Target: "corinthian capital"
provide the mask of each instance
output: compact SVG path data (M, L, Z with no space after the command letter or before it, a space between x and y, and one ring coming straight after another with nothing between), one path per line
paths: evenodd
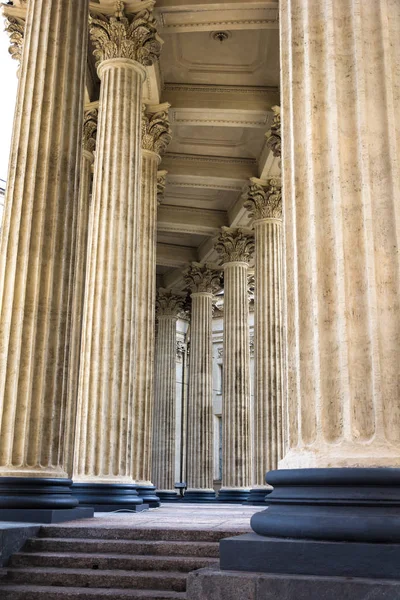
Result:
M275 157L281 157L281 121L280 106L275 106L271 108L274 112L274 117L272 125L270 130L266 133L267 141L267 145L271 150Z
M156 313L158 318L163 316L174 317L178 317L180 313L184 307L187 296L187 294L182 292L174 292L170 290L163 288L159 288L157 292L156 303Z
M157 38L157 25L151 9L155 2L149 1L137 2L134 8L127 15L125 11L124 2L117 0L114 16L107 16L103 14L90 14L89 27L91 39L95 48L94 55L98 64L105 60L119 58L131 59L140 63L144 66L149 66L158 60L162 46Z
M13 59L14 59L21 63L23 43L24 39L25 24L25 20L21 18L17 18L12 16L7 16L5 23L5 30L8 34L10 39L10 43L9 52Z
M184 279L187 287L191 293L197 293L201 292L213 294L217 292L221 287L222 273L220 268L216 265L206 264L202 264L195 262L193 262L184 274Z
M164 196L168 171L164 170L159 170L157 173L157 201L158 205L160 205L164 199Z
M255 248L254 236L251 230L234 228L223 227L219 236L215 244L216 251L220 254L223 264L231 262L245 262L249 263Z
M246 192L245 199L243 205L254 219L282 219L282 191L280 179L272 178L265 181L255 178L250 179L251 184Z
M168 114L169 104L167 103L151 109L144 107L142 118L142 149L150 151L160 155L165 152L172 139L171 130Z
M96 108L92 108L85 111L84 115L83 132L83 136L82 140L83 148L89 152L94 152L96 143L96 139L98 119L98 111Z

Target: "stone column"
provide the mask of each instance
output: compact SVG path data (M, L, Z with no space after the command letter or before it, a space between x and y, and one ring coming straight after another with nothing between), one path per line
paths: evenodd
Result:
M74 467L74 487L81 503L98 505L103 510L112 510L124 506L134 508L143 501L138 497L132 478L132 405L135 388L135 346L137 338L136 303L136 260L139 252L137 235L141 182L141 135L142 89L146 74L144 66L156 61L160 51L160 44L156 39L156 23L149 8L154 3L146 1L130 7L129 18L125 15L122 2L117 2L115 15L110 17L99 14L90 18L90 30L101 85L96 154L94 169L93 208L89 234L86 296L84 311Z
M160 157L165 151L171 140L171 133L168 117L169 103L144 110L142 118L142 190L138 217L139 221L137 263L137 302L136 379L135 384L132 445L132 476L138 487L138 492L143 501L151 506L159 506L159 500L155 493L155 488L151 481L151 453L154 392L153 384L154 377L155 311L156 277L156 240L158 189L158 168Z
M211 265L203 265L194 262L185 274L186 284L191 293L191 319L190 323L191 337L191 364L189 384L187 430L187 468L185 502L205 502L215 500L215 492L213 488L213 451L214 447L213 430L213 382L212 369L213 365L212 350L212 305L213 295L221 288L221 270Z
M34 0L28 4L24 46L17 99L0 252L0 508L23 509L14 519L41 520L43 515L29 513L26 509L72 508L78 501L72 497L65 453L66 383L68 375L68 348L70 336L70 306L69 295L72 259L75 245L74 222L76 218L81 150L81 138L87 41L88 0ZM7 513L3 511L0 517L7 520Z
M254 371L254 404L253 421L254 443L254 485L249 498L250 502L263 502L268 490L265 486L265 472L276 468L283 455L283 396L284 392L283 371L283 326L282 303L283 288L282 279L283 275L282 266L282 197L280 181L272 179L264 181L253 178L247 192L244 204L253 219L255 238L255 320L254 353L255 360Z
M232 228L223 228L215 247L221 258L224 271L224 332L223 355L224 359L223 388L223 462L222 485L218 499L224 502L242 502L248 498L252 477L250 391L249 315L247 283L249 262L254 250L254 239L251 231Z
M400 214L400 121L397 114L400 103L400 3L390 0L371 2L348 0L321 3L317 0L281 0L282 155L285 216L288 377L289 451L278 466L285 469L268 475L267 480L274 488L269 509L253 518L253 529L262 535L335 541L340 561L334 559L331 544L325 544L325 562L320 563L319 572L383 578L389 563L381 552L386 543L394 544L391 565L400 560L400 470L383 467L400 467L400 278L399 274ZM292 568L307 574L314 560L309 552L316 548L310 542ZM359 561L363 551L345 554L347 542L368 542L368 561ZM285 567L289 540L274 557Z
M184 305L186 294L182 293L176 293L162 288L158 290L156 305L156 311L158 327L156 345L155 386L155 401L153 422L152 475L152 480L157 488L157 494L163 502L178 499L174 486L175 466L175 428L176 378L176 348L177 338L176 327L178 316Z
M85 285L89 220L90 199L92 176L92 170L96 141L98 110L94 108L87 108L84 113L82 145L81 173L79 193L79 199L76 212L75 226L76 246L73 262L74 266L72 277L71 296L72 301L71 318L71 335L68 380L68 396L70 400L67 407L66 422L66 454L70 473L73 467L73 456L76 421L76 413L81 346L83 310L85 291Z

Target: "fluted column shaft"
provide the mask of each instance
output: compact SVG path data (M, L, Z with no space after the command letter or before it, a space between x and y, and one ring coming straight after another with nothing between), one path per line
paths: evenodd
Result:
M252 464L250 434L250 359L249 336L249 313L247 288L248 270L248 263L236 261L224 264L224 327L223 350L224 361L223 368L223 461L222 488L248 488L251 484L251 468Z
M265 485L265 472L277 468L278 462L283 456L283 324L282 313L282 222L278 219L260 219L254 222L255 238L255 324L254 379L255 383L254 414L254 469L256 485Z
M3 225L1 234L0 267L0 475L62 478L68 476L65 453L66 384L68 372L68 351L70 328L70 304L69 293L75 247L74 228L76 216L81 150L81 133L87 38L88 0L30 0L28 7L22 63L20 74Z
M140 195L141 175L140 155L142 87L145 76L143 67L134 60L116 58L102 61L98 70L101 80L96 157L94 166L93 209L88 247L87 284L83 326L74 477L77 482L95 481L99 483L132 483L131 469L132 397L134 389L135 339L134 317L135 289L135 260L138 204Z
M137 296L137 334L136 349L137 353L136 362L136 388L133 421L133 441L134 445L132 459L134 480L142 484L151 484L152 426L154 395L154 366L155 320L156 271L156 238L157 216L157 171L160 160L160 156L154 152L143 150L142 155L142 193L140 207L140 224L138 236Z
M399 247L400 237L400 122L398 118L400 99L400 4L394 0L322 2L318 0L281 0L283 168L285 211L288 367L289 453L279 465L286 467L400 466L400 303Z
M187 484L189 492L199 490L213 492L213 413L212 374L212 293L198 292L191 294L192 303L191 310L191 356L188 403L187 438Z
M177 336L176 329L177 315L159 315L158 320L158 326L156 346L155 390L155 400L153 434L152 478L159 491L166 491L175 493L174 489L175 477L175 422L176 400L176 348Z

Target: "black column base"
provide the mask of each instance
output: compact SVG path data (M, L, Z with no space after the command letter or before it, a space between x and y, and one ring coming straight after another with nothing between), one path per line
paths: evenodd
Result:
M247 504L257 506L257 505L264 506L266 505L266 496L272 492L272 488L268 488L253 488L251 489L247 500Z
M27 523L31 523L52 524L88 518L92 518L94 515L94 509L90 507L79 507L74 509L0 509L0 521Z
M181 501L181 498L176 492L172 491L165 490L163 491L157 490L157 495L160 499L161 504L164 503L177 502Z
M0 477L0 510L11 509L38 510L64 510L73 509L78 506L78 500L71 488L72 484L72 480L68 479L43 478Z
M151 508L155 508L160 506L160 498L156 494L156 487L150 485L146 486L142 486L138 485L136 488L139 496L143 501L143 503L147 504Z
M226 503L241 504L247 502L250 492L250 490L240 488L236 489L227 489L221 488L217 497L218 502Z
M252 515L251 526L257 535L252 534L224 540L220 545L221 568L225 570L254 571L269 573L284 573L290 575L308 575L381 578L399 578L398 567L400 563L400 469L382 468L306 469L274 471L267 474L266 481L275 488L266 499L267 510Z
M200 503L198 504L215 503L216 501L216 495L215 491L205 490L204 491L200 490L190 490L186 491L182 501L185 503Z
M149 505L144 505L143 499L139 497L136 488L135 484L111 484L73 483L72 488L75 495L79 500L79 506L89 506L94 508L95 512L133 511L139 511L147 509Z

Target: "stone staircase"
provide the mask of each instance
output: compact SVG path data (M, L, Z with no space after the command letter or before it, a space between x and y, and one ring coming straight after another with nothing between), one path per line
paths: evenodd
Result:
M210 530L190 530L119 528L43 526L38 538L29 539L21 551L12 557L8 566L3 569L0 581L0 600L74 600L111 598L115 600L135 599L152 600L185 600L187 574L192 570L218 565L219 539L233 535L237 532Z

